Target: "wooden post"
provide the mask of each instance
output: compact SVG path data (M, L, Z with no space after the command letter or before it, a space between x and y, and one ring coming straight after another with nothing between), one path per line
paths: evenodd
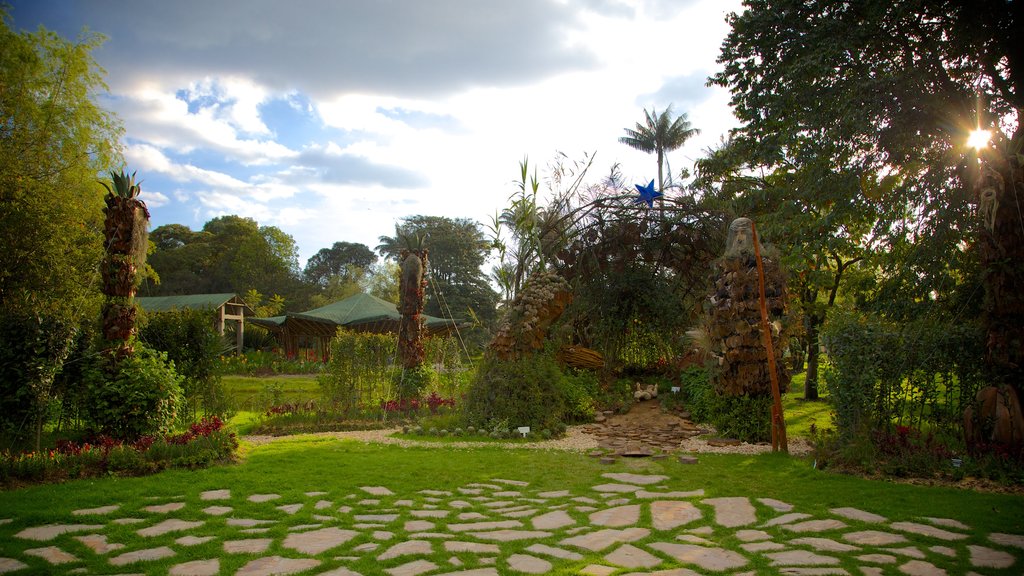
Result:
M242 314L237 321L236 340L236 354L242 354L244 346L244 308Z
M765 285L765 276L759 248L759 241L755 224L751 220L751 230L759 281L759 298L763 339L767 354L773 398L772 417L772 445L773 451L782 451L788 453L788 444L781 400L781 394L778 379L771 329L768 319Z

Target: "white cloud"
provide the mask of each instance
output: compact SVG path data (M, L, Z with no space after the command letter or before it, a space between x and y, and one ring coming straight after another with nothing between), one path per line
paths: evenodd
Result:
M139 195L139 199L141 200L146 204L148 208L156 208L164 206L170 202L170 198L161 192L151 191L143 189Z

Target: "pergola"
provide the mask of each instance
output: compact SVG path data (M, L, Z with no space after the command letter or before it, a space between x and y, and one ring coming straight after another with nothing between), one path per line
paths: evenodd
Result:
M211 310L216 312L215 321L215 327L220 335L224 335L226 321L237 321L236 340L236 352L241 352L243 348L244 327L246 316L254 316L254 311L234 293L212 294L178 295L150 297L136 297L135 302L145 311L151 313L166 312L183 309Z
M314 340L326 359L329 355L330 343L340 327L360 332L387 333L398 333L401 316L395 304L365 293L360 293L334 303L301 313L287 313L282 316L249 319L251 323L262 327L273 333L288 355L298 354L300 340L306 338ZM426 336L452 332L458 325L458 321L423 315Z

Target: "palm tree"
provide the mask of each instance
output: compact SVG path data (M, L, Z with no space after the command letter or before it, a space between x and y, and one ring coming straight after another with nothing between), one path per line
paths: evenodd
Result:
M645 124L637 123L635 128L625 128L626 136L620 137L619 141L635 149L648 153L653 153L657 154L658 178L658 191L664 191L663 168L666 153L679 148L690 138L699 133L699 129L692 128L685 113L681 114L673 119L671 103L660 115L654 108L649 112L644 108Z
M138 283L139 273L145 264L148 241L148 229L149 213L144 202L138 199L141 189L133 173L129 176L126 172L116 173L111 171L112 186L101 182L107 190L104 231L107 256L102 268L103 290L107 298L104 308L103 321L103 332L111 347L110 351L116 359L133 353L131 339L136 333L136 310L133 299Z

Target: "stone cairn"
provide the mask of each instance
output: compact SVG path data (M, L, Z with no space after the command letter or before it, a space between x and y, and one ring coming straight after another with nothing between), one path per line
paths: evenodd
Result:
M489 346L491 352L500 360L513 360L542 349L550 327L561 315L572 299L570 287L566 280L554 272L543 272L531 276L514 299L500 323L496 334Z
M771 383L766 349L762 338L759 296L759 280L754 251L751 220L739 217L730 224L726 254L716 263L717 273L710 298L710 312L707 327L712 353L718 365L713 377L716 393L726 396L758 396L771 395ZM772 323L772 333L780 391L786 391L791 377L781 360L783 348L781 318L785 315L787 304L785 280L777 259L765 256L763 262L765 276L767 309Z

